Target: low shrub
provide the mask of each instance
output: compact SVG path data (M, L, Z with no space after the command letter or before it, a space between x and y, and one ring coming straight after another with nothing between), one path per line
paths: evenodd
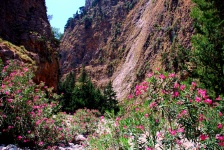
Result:
M196 147L202 149L223 149L224 143L224 129L223 131L224 119L223 115L224 107L224 99L220 96L212 100L207 94L205 89L200 89L194 81L190 84L179 81L175 74L171 73L164 73L160 70L153 73L148 74L148 78L138 86L136 86L135 95L130 95L123 106L129 111L114 119L104 119L103 121L108 128L97 135L90 138L90 150L95 148L99 149L145 149L149 150L162 148L163 149L184 149ZM101 143L103 143L103 148Z

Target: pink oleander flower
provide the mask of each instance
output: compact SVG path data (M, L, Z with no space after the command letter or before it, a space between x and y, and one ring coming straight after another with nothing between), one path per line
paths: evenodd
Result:
M153 75L153 73L150 73L147 75L150 79Z
M179 88L179 85L176 81L174 84L174 88Z
M118 117L117 116L116 121L120 121L121 119L122 118Z
M133 97L133 95L131 93L128 97L128 99L132 99Z
M7 99L8 102L11 103L13 102L13 99Z
M139 108L135 108L135 111L138 112L139 110Z
M17 139L20 140L22 139L22 136L18 136Z
M173 96L174 97L178 97L179 96L179 92L178 91L174 91Z
M218 143L219 146L224 147L224 141L222 141Z
M146 114L144 116L145 118L149 118L147 117L150 115Z
M179 133L183 133L185 131L184 128L184 127L180 128L176 131Z
M186 85L182 85L179 87L181 88L179 89L183 91L186 87Z
M198 89L198 95L200 95L204 98L208 98L207 94L206 96L207 91L202 89Z
M220 123L218 123L217 128L222 129L223 125Z
M100 119L103 120L104 118L104 116L101 116Z
M202 141L203 141L209 138L208 135L202 134L201 133L200 138Z
M136 96L143 94L142 93L140 90L136 90Z
M137 130L138 129L144 130L144 126L142 125L136 126Z
M151 102L150 104L150 108L157 107L157 103L155 102Z
M205 99L204 102L210 105L212 104L212 100L210 99Z
M204 116L205 115L199 114L199 121L203 121L205 119Z
M200 97L196 97L195 100L196 102L200 102L201 100L201 98Z
M6 91L5 94L8 95L10 94L9 91Z
M158 76L162 79L163 79L167 78L162 74L161 74Z
M23 69L26 73L29 69L27 68L23 68Z
M194 82L193 81L191 85L194 87L196 87L198 85Z
M175 77L175 73L170 73L169 76L169 78L171 78Z
M181 118L183 116L187 114L187 110L182 110L177 116L177 118Z
M224 141L224 136L219 134L217 134L216 137L217 140Z
M177 131L175 130L169 129L169 133L174 136L176 135Z
M220 97L220 95L215 99L219 101L223 99Z
M42 141L38 143L39 146L43 146L44 142L43 143Z
M154 150L152 148L148 147L147 146L146 150Z
M222 112L219 112L219 116L222 117L223 116Z

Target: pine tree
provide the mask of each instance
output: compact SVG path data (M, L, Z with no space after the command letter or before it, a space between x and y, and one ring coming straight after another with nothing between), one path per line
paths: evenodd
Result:
M63 97L61 98L60 102L62 106L62 109L63 111L67 111L71 110L69 108L70 106L68 105L71 105L72 99L73 89L74 91L75 85L75 73L71 72L66 78L64 82L60 82L59 85L58 89L59 93L63 93Z
M194 50L194 61L197 67L196 71L199 77L200 81L204 84L205 88L209 89L210 95L211 93L215 96L220 95L224 93L224 5L223 0L193 0L196 5L192 10L191 16L195 19L195 24L196 34L192 37L192 42Z
M106 111L106 110L110 111L114 110L116 113L119 109L118 106L118 102L116 98L116 94L114 90L113 89L111 80L104 89L103 91L103 95L104 97L102 103L102 112Z

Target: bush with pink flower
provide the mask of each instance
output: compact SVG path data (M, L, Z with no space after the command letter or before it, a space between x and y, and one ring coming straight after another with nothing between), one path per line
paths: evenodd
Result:
M150 73L147 79L138 86L136 86L135 96L132 95L128 97L124 104L124 112L120 114L120 119L109 118L107 123L110 128L110 132L106 132L106 134L101 134L97 135L98 139L94 137L90 138L90 147L100 149L99 143L102 142L105 149L115 148L120 149L160 149L158 148L167 149L184 149L196 147L202 149L223 149L224 143L224 131L223 127L224 121L223 113L224 109L224 101L221 95L214 99L212 99L207 93L206 89L201 89L194 81L191 84L182 82L178 79L174 73L165 73L159 70L153 73Z

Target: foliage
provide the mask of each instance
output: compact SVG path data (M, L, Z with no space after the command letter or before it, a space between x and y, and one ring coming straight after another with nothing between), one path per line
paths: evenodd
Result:
M211 94L212 93L217 96L224 93L224 78L223 74L224 70L224 33L223 35L224 30L223 25L224 27L224 20L223 11L224 5L222 0L193 0L196 5L192 10L191 16L195 19L195 24L196 34L192 37L192 42L194 49L194 58L193 62L195 62L197 66L196 71L198 75L200 80L208 90Z
M200 89L195 82L189 84L178 81L174 73L164 73L161 71L156 71L158 72L148 74L148 78L138 86L136 86L136 90L134 95L129 95L128 100L125 101L124 106L127 111L119 115L115 120L113 116L108 119L101 117L101 123L104 127L99 134L91 137L89 141L90 143L90 149L116 149L160 149L158 148L167 149L186 149L195 147L202 149L222 149L224 145L224 119L223 115L224 107L224 99L220 96L213 100L207 95L207 91L204 89ZM134 99L140 99L145 99L136 101ZM191 146L192 147L187 147L186 143Z
M52 32L55 38L60 41L62 39L63 35L63 33L61 33L59 28L52 27L51 30L52 28Z
M67 23L65 25L64 30L68 29L69 27L73 29L75 25L74 20L71 16L67 21ZM77 17L78 17L78 16L77 15Z
M108 112L114 111L116 114L119 110L118 102L116 98L116 94L113 90L112 84L111 80L104 89L103 92L103 101L101 103L102 107L101 108L101 112L110 111Z
M62 110L65 111L70 111L69 107L70 103L72 100L72 94L75 87L75 73L71 72L70 72L68 76L66 76L66 78L64 82L60 82L58 88L58 92L63 94L63 95L60 100L60 102L62 106Z
M83 121L77 119L76 114L74 114L74 117L70 118L65 114L56 114L60 108L58 104L57 100L60 96L52 92L53 88L49 88L42 83L38 85L34 83L32 79L33 75L31 68L27 65L18 61L13 61L11 62L6 62L10 65L5 65L1 72L1 86L0 93L1 97L0 102L0 142L3 142L5 144L17 143L21 146L28 146L32 148L42 149L47 148L49 149L53 146L60 142L72 142L75 135L84 131L80 131L80 126L78 126L76 122L80 123ZM98 113L95 111L83 110L89 112L89 115L94 118L93 114L94 115ZM94 126L87 125L90 123L85 119L86 124L89 128L90 132ZM75 125L71 126L71 121ZM94 120L91 120L91 123L94 123Z
M78 109L82 108L95 109L99 110L103 114L106 110L111 111L113 110L118 111L118 107L116 98L116 94L113 90L110 82L105 89L103 95L99 89L95 88L84 67L85 66L83 66L81 74L78 79L79 80L75 81L74 73L70 73L66 78L64 82L60 83L59 89L60 90L58 91L63 93L63 97L61 99L62 109L67 112L70 113L74 112Z

